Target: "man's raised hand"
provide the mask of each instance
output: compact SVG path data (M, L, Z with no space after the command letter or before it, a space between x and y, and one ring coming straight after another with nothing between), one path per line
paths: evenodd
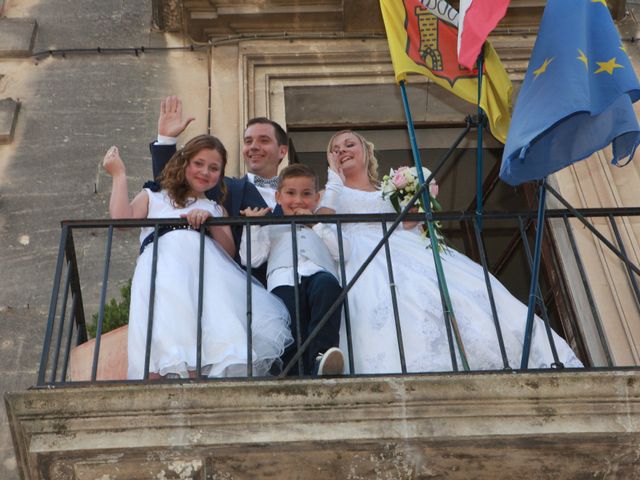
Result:
M161 101L160 109L160 113L158 121L158 134L167 137L176 137L180 135L195 118L196 117L189 117L183 120L182 115L182 101L176 96L169 96Z

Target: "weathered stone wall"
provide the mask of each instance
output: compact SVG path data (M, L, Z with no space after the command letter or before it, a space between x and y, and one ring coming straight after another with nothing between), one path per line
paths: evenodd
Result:
M60 221L64 219L106 218L111 180L98 170L103 154L111 144L118 145L127 164L132 195L151 174L148 144L155 133L159 101L176 86L184 85L193 92L207 91L206 54L197 52L150 52L137 56L132 53L73 53L35 58L32 53L50 49L164 46L175 39L151 29L151 0L87 0L80 2L61 0L9 0L0 4L0 86L0 396L9 391L19 391L35 385L60 235ZM104 251L103 235L89 236L77 240L81 281L93 287L85 292L87 316L95 311ZM121 238L112 258L110 297L132 273L136 254L137 232L119 233ZM0 408L0 478L10 480L18 478L6 412ZM199 114L201 120L191 131L204 128L205 114ZM176 72L181 72L179 81L175 81ZM200 104L206 113L206 101Z

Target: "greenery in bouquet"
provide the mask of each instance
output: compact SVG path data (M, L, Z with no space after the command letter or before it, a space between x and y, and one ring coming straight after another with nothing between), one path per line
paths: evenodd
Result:
M416 167L412 167L402 166L395 170L391 168L388 175L383 176L381 187L383 198L389 199L395 210L399 213L409 202L420 186ZM441 206L436 199L438 192L438 185L433 179L429 186L428 192L430 201L431 211L436 212L443 210ZM435 220L433 223L439 252L446 251L446 245L444 236L441 229L441 223ZM419 196L415 204L419 213L424 213L425 209L423 203L422 196ZM422 235L427 239L429 238L429 232L426 221L421 226ZM432 174L428 169L424 168L422 169L425 180ZM431 243L427 241L427 248L431 248Z

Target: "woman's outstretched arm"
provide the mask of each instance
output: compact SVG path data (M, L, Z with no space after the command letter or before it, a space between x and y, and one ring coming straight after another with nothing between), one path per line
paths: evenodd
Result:
M113 146L107 152L103 161L103 167L112 178L112 189L109 207L109 212L112 219L117 219L130 218L137 219L146 218L148 211L148 194L144 190L137 194L135 198L130 202L128 198L128 190L125 165L119 154L117 147Z
M328 161L329 165L327 182L320 201L320 204L315 213L320 214L335 214L338 209L339 198L342 192L344 185L345 178L339 163L336 157L333 153L328 153Z

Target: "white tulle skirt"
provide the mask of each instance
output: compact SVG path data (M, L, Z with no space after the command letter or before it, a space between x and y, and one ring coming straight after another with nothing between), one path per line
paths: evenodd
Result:
M174 373L186 378L196 368L197 350L197 322L200 237L198 233L190 230L177 230L159 237L153 323L149 371L163 375ZM247 371L247 282L245 272L210 238L205 238L201 364L204 372L210 377L246 376ZM267 376L273 363L279 361L285 347L292 342L288 313L283 303L254 280L252 288L252 352L253 376ZM128 348L128 379L143 379L153 250L150 244L138 259L132 283Z
M452 361L432 251L426 248L425 240L414 230L407 231L399 230L392 235L390 242L395 288L398 303L402 343L408 372L452 371ZM356 283L348 295L355 373L394 373L401 372L398 338L394 314L385 253L383 248ZM475 370L504 368L482 268L463 254L451 249L448 254L442 254L442 262L451 298L470 368ZM519 368L523 346L527 307L513 296L496 278L490 277L508 363L511 368ZM379 224L355 224L345 227L345 235L351 243L350 257L346 265L347 277L351 279L383 235ZM554 362L546 330L541 318L535 317L529 368L547 368ZM552 333L560 361L567 367L583 366L566 342L556 334ZM347 349L345 328L341 333L341 347ZM462 370L459 353L456 348L458 367Z

